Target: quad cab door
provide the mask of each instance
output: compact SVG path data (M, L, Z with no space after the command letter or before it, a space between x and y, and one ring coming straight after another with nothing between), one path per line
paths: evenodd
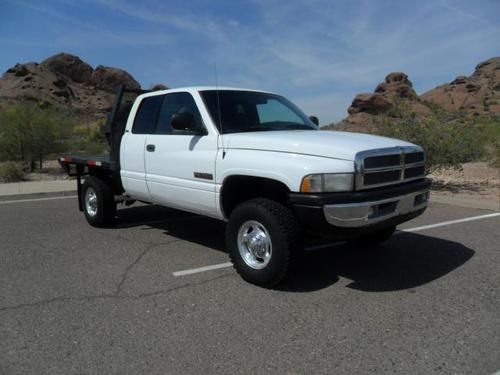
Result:
M153 203L211 216L216 212L215 183L215 163L217 151L217 135L208 133L204 126L199 111L191 94L187 92L177 92L164 95L158 114L155 131L147 135L145 145L145 165L147 186ZM177 130L172 127L172 120L186 115L194 120L194 127L188 130Z

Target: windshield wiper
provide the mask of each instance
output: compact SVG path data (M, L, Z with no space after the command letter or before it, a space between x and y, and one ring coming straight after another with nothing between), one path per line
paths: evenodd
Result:
M243 131L247 132L260 131L266 131L277 130L266 126L253 126L248 128L247 128Z
M286 129L297 129L308 130L312 130L314 129L306 125L302 124L294 123L290 123L285 126Z

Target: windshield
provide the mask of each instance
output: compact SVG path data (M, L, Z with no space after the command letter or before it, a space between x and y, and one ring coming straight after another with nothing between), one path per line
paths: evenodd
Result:
M241 132L262 131L293 130L318 130L317 126L297 107L284 97L272 94L257 92L229 90L207 90L200 93L209 112L220 133L224 134Z

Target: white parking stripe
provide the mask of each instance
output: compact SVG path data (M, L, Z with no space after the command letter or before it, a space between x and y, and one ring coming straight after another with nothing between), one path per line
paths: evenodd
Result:
M231 267L233 263L229 262L226 262L228 263L224 263L206 266L192 269L185 270L181 271L173 272L173 274L175 277L188 275L198 273L224 268Z
M455 224L472 221L488 218L500 216L500 213L493 213L491 214L483 215L460 219L449 221L428 225L413 228L403 229L394 234L399 234L403 232L416 232L420 231L434 228L444 226Z
M405 232L414 232L421 231L438 227L456 224L471 221L483 219L500 216L500 213L495 213L491 214L483 215L478 216L444 222L423 226L405 229L396 232L395 235L404 233ZM173 272L173 276L177 277L180 276L190 275L198 273L230 267L232 266L232 262L226 262L228 263L223 263L202 267ZM343 243L338 241L332 243L315 246L305 249L307 250L318 250L322 248L333 247Z
M71 195L67 196L48 197L42 198L24 199L14 200L10 200L0 201L0 205L5 204L23 203L26 202L46 201L55 200L66 199L70 199L77 198L77 196L75 195Z

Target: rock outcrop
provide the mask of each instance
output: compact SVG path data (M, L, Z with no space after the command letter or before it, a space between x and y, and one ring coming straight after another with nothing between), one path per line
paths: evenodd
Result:
M114 91L118 85L125 84L129 88L135 89L139 89L140 86L136 80L127 72L121 69L99 65L92 73L88 81L92 85L99 89L110 91Z
M58 76L63 77L78 83L88 82L91 77L93 70L91 66L83 61L78 57L70 54L61 53L50 57L41 62L39 66L47 68L50 71Z
M388 74L383 82L377 85L373 93L365 93L356 95L348 109L348 116L342 121L331 128L354 131L369 132L374 131L374 120L376 115L383 114L391 114L391 110L398 103L404 103L406 107L418 117L425 117L432 113L431 106L437 106L446 112L459 112L464 116L487 115L500 114L500 57L495 57L478 64L472 76L458 76L451 82L437 87L419 96L415 92L407 75L401 72L395 72Z
M121 69L99 65L96 69L76 56L65 53L60 53L44 60L40 63L33 62L16 65L6 71L0 79L0 101L14 101L22 99L33 100L62 108L71 108L77 110L83 115L93 117L103 117L106 112L110 110L114 99L114 93L119 85L124 84L130 88L139 89L140 85L129 73Z
M401 72L393 72L386 76L384 82L377 85L373 93L365 93L356 95L351 105L348 109L349 116L343 120L339 127L344 130L359 131L371 131L374 125L373 116L387 112L395 105L396 101L405 101L410 107L414 111L421 114L429 113L429 109L421 102L413 88L413 86L407 75Z
M461 111L473 115L477 114L500 113L500 57L495 57L480 63L476 67L474 73L470 76L459 76L449 83L437 87L421 95L421 98L425 101L437 104L447 111Z

